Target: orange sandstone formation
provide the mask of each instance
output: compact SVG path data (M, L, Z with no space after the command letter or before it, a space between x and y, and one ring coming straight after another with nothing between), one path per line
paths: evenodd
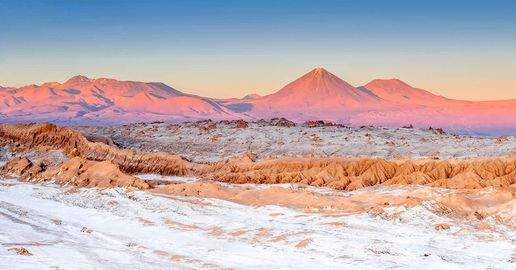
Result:
M165 153L149 153L124 149L98 142L90 142L78 132L68 128L58 127L51 124L35 124L31 125L0 125L0 145L9 145L18 150L31 149L60 149L72 157L76 156L93 161L108 161L116 165L126 173L156 173L166 175L192 175L205 179L239 184L248 183L265 184L288 183L299 183L317 186L324 186L344 190L350 190L377 185L395 185L416 184L459 189L476 189L488 187L507 187L516 183L516 157L494 158L463 160L422 160L418 161L404 160L386 160L378 158L291 158L273 159L257 162L250 156L245 156L240 159L236 159L208 164L199 164L190 162L176 155ZM33 166L34 174L39 173L37 166Z
M450 229L450 225L445 223L441 223L437 224L434 226L435 230L441 231L442 230L446 230Z
M128 173L157 173L171 175L185 175L188 170L188 162L176 155L172 155L163 153L145 153L131 150L121 149L115 146L97 142L89 142L83 135L76 131L68 128L59 127L52 124L30 124L26 125L0 125L0 145L12 144L19 150L38 149L57 149L62 150L70 156L79 156L89 160L102 161L110 161L119 166L124 171Z
M7 146L16 151L30 150L35 151L61 150L71 158L60 163L44 159L34 160L24 157L16 157L0 167L0 174L14 175L26 181L54 181L59 184L77 187L132 187L151 190L157 193L166 195L216 198L251 205L276 205L331 214L348 214L365 212L384 218L396 218L396 214L389 214L384 208L394 206L413 206L430 201L432 210L440 215L477 220L494 217L496 221L512 225L516 186L516 157L463 160L418 160L387 160L376 158L288 158L257 161L250 155L235 159L208 164L192 163L176 155L164 153L147 153L123 149L98 142L91 142L74 130L49 124L40 125L0 125L0 146ZM203 179L242 184L247 183L265 184L288 183L298 183L349 190L378 185L406 185L415 184L428 186L408 190L398 194L365 192L324 194L301 188L284 188L280 187L252 188L241 186L225 186L219 183L204 181L189 183L155 183L136 178L128 173L154 173L174 175L192 175ZM444 230L448 228L445 224L436 224L435 230ZM444 187L454 189L443 192L430 187Z
M159 194L166 194L180 196L190 196L208 198L215 198L253 206L276 205L300 209L307 211L324 211L331 212L336 211L350 214L364 212L379 206L397 206L401 205L410 206L419 205L421 201L430 199L432 194L431 192L423 194L419 193L407 192L402 195L374 194L354 194L350 196L326 195L302 189L294 189L279 187L271 187L262 189L248 188L236 186L226 187L218 183L212 182L195 182L191 183L170 184L158 187L153 191Z
M289 188L277 187L258 188L238 186L225 186L219 183L211 182L192 182L185 183L162 185L152 190L154 193L167 195L208 198L214 198L252 206L275 205L298 209L308 212L317 212L330 215L343 215L361 213L366 213L386 219L398 219L396 211L390 214L383 209L400 206L411 207L427 202L424 207L441 216L446 216L450 218L465 219L480 221L488 217L494 217L496 221L513 227L514 213L513 207L516 195L516 187L491 189L471 190L443 190L430 187L409 188L398 193L361 191L350 193L333 193L325 194L300 187L293 187ZM447 224L443 223L434 225L436 230L445 230L451 227Z
M17 158L13 159L0 168L0 173L10 174L21 178L28 181L48 181L52 180L59 184L65 185L66 184L78 187L99 187L103 188L114 187L134 187L142 189L146 189L150 187L147 183L135 177L126 174L120 171L118 166L108 161L104 161L100 162L87 160L79 157L75 157L66 161L61 165L46 169L43 163L34 164L26 158Z
M508 188L500 188L492 190L483 190L479 191L465 190L460 192L448 194L439 199L437 203L437 206L440 212L446 214L450 213L450 212L459 217L475 218L481 220L488 216L498 214L498 221L510 223L513 218L516 193L516 186L512 186Z
M32 253L30 251L23 247L13 247L15 248L10 248L7 250L12 251L18 254L18 255L25 256L32 256Z
M197 167L197 173L206 179L241 184L246 183L267 184L290 183L299 183L317 186L325 186L345 190L353 190L364 187L382 184L387 185L419 184L438 187L476 189L492 186L497 187L506 187L516 183L516 157L470 160L444 161L435 160L408 161L388 161L383 159L367 158L294 158L274 159L258 162L254 162L248 158L243 160L235 160Z

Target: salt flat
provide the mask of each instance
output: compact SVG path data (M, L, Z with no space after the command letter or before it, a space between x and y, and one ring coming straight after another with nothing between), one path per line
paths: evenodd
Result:
M465 222L433 213L431 201L414 207L389 207L384 215L373 215L369 213L331 215L271 205L259 207L206 198L157 195L153 193L115 188L101 190L80 188L75 190L50 184L33 184L4 179L0 180L0 241L3 247L0 251L0 268L5 269L193 269L367 269L390 268L413 269L476 269L480 268L511 269L514 265L514 230L493 220L487 220L496 230L478 230L473 222ZM408 187L390 188L381 187L357 192L396 193ZM21 256L12 251L12 247L25 247L32 256ZM437 223L451 224L450 230L437 231L433 225Z

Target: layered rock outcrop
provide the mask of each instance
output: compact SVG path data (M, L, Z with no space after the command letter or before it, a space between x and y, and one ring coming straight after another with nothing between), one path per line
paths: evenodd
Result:
M121 149L113 145L109 145L99 142L89 142L83 135L76 131L68 128L59 127L52 124L30 124L26 125L0 125L0 145L10 145L14 146L15 150L26 150L30 149L43 150L61 150L71 157L78 156L89 160L100 161L109 161L119 166L122 171L129 173L156 173L170 175L185 175L189 170L189 162L183 159L179 156L163 153L147 153L125 149Z
M366 158L295 158L273 159L254 163L251 159L235 160L211 165L198 168L198 174L207 179L240 184L246 183L267 184L292 183L299 183L317 186L325 186L345 190L354 190L359 188L377 185L398 185L415 184L458 189L475 189L493 186L498 187L506 187L516 183L516 157L487 159L443 161L439 160L403 161L390 161L382 159Z
M28 158L19 157L11 160L0 168L0 173L7 174L18 177L26 181L37 182L50 181L54 181L59 184L64 185L69 185L77 187L98 187L102 188L117 187L133 187L141 189L146 189L150 187L147 183L133 176L123 173L118 166L109 161L93 161L78 157L71 158L58 166L54 166L49 168L42 162L34 164Z
M193 175L204 179L234 183L276 184L281 183L300 183L317 186L324 186L344 190L350 190L377 185L396 185L415 184L458 189L477 189L487 187L507 187L516 183L516 157L457 160L386 160L378 158L286 158L255 161L251 155L227 161L204 164L190 162L177 155L166 153L148 153L139 151L124 149L98 142L91 142L78 132L68 128L59 127L51 124L35 124L31 125L0 125L0 145L9 145L16 150L39 149L39 150L60 149L72 157L80 157L90 170L104 170L114 164L126 173L155 173L165 175ZM90 165L89 161L108 161L102 165ZM111 179L119 174L115 173L106 178ZM36 164L32 169L38 171ZM74 164L80 161L73 159ZM85 175L93 175L93 171Z

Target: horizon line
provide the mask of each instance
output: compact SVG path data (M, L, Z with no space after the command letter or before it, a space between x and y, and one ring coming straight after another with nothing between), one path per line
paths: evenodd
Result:
M38 83L29 83L18 86L0 85L0 87L7 88L12 88L19 89L25 87L34 86L41 87L46 84L59 83L57 84L62 85L68 81L76 77L83 77L89 80L96 80L105 79L123 82L154 83L160 83L179 91L189 95L193 95L216 100L232 99L234 98L241 99L249 95L257 94L261 96L267 96L275 93L290 83L312 72L324 71L335 76L341 80L346 81L339 76L329 71L322 66L318 65L294 79L290 79L286 82L281 87L274 90L266 89L270 93L264 94L258 94L257 91L247 92L240 97L231 96L229 97L214 97L189 93L192 89L177 88L171 85L175 84L162 81L156 81L152 80L150 81L125 79L121 79L114 77L110 77L102 76L96 77L80 74L74 75L63 80L61 82L57 81L46 81ZM445 95L439 94L432 90L416 87L397 77L391 77L389 78L381 77L371 79L365 84L356 85L350 84L355 88L363 87L372 82L378 80L397 80L413 88L427 91L435 95L441 96L449 99L456 100L476 102L503 101L516 100L516 97L500 99L490 99L474 100L459 98L449 98Z

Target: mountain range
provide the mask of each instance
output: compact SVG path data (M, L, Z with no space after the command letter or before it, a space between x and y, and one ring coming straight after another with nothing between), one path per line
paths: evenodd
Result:
M516 99L495 101L469 101L449 99L409 85L398 79L376 79L363 86L355 87L322 68L316 68L271 94L263 96L251 94L242 98L216 99L188 94L161 83L151 82L120 81L106 78L91 79L83 76L75 76L63 83L51 82L40 85L29 85L18 88L12 87L0 87L0 122L55 122L63 124L118 124L134 122L166 121L173 122L207 119L242 119L249 120L265 118L284 117L297 122L312 120L323 120L353 125L405 126L410 125L417 127L440 127L451 131L465 133L506 134L516 134Z

